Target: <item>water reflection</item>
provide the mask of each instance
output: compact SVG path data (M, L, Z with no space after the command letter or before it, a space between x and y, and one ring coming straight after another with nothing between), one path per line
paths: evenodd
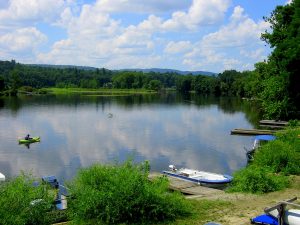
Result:
M158 95L108 96L67 95L63 96L24 96L17 98L3 98L3 106L0 110L0 171L8 176L18 175L21 170L31 171L34 175L39 176L54 174L60 178L69 178L73 176L78 168L85 167L97 162L104 163L110 163L116 160L121 161L133 155L136 161L149 160L154 171L160 171L164 169L170 164L195 168L208 171L226 173L230 174L246 164L246 160L243 147L249 145L251 137L231 136L230 130L238 127L252 128L258 117L252 104L238 99L190 96L184 96L173 94ZM41 142L32 144L28 149L17 144L17 139L28 133L34 136L41 136Z

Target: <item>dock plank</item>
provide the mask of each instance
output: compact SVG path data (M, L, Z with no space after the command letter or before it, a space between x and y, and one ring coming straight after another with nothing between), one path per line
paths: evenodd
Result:
M273 134L277 131L272 130L268 130L254 129L243 129L237 128L239 129L235 129L231 131L231 134L234 135L262 135Z
M288 125L288 122L287 121L283 121L269 120L260 120L260 124L274 125L277 126L284 126Z

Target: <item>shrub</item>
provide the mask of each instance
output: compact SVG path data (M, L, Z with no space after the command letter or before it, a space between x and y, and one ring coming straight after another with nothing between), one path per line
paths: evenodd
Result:
M228 191L231 192L238 192L259 193L257 194L281 190L289 186L289 181L288 177L273 174L269 169L262 167L256 167L255 165L251 165L235 173L233 181Z
M23 86L18 89L25 92L34 92L35 90L36 89L30 86Z
M178 193L171 193L167 192L168 186L168 181L164 178L157 179L152 182L148 181L149 166L146 162L140 165L134 165L130 160L123 164L109 165L104 166L98 164L94 165L89 168L80 170L75 178L69 185L73 197L68 203L71 219L78 222L83 220L88 221L93 221L92 224L101 223L150 223L174 219L181 216L190 214L191 210L190 204Z
M0 224L22 225L27 224L51 224L50 219L47 215L46 212L50 210L54 197L54 195L51 196L47 186L43 185L34 188L33 184L34 180L32 176L23 174L9 181L0 184ZM40 202L39 200L34 204L32 204L32 200L42 199Z
M300 137L299 139L300 132L300 128L289 128L282 131L276 133L277 139L289 144L293 147L296 152L300 152Z
M291 174L296 175L300 174L300 168L299 159L300 161L299 153L296 152L294 148L288 142L284 142L280 140L275 140L265 145L255 153L255 159L254 163L258 166L264 167L263 166L270 168L272 172L276 173L280 173L281 172L287 175Z

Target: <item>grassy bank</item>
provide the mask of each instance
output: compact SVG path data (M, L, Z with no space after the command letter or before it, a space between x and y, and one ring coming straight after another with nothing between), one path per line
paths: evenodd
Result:
M94 95L100 95L98 96L105 95L123 95L142 94L153 94L158 92L150 90L144 89L113 89L101 88L97 89L77 88L45 88L44 90L52 94L75 94Z
M260 147L254 154L254 161L250 163L247 167L242 169L234 174L233 182L229 191L234 192L264 193L281 190L289 186L292 181L290 175L300 175L300 140L299 136L300 132L300 128L289 128L287 129L276 133L277 137L275 141L272 141Z

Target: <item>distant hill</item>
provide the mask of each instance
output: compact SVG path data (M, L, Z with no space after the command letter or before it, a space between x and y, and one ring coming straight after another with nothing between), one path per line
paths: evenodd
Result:
M25 65L32 66L40 67L49 68L65 69L70 68L76 68L82 70L89 70L94 71L98 69L94 67L84 66L67 65L59 65L43 64L27 64Z
M189 75L187 74L196 75L201 75L214 76L218 74L212 72L206 71L184 71L172 69L152 68L146 69L142 69L136 68L134 69L128 69L112 70L115 71L133 71L147 73L151 72L160 73L176 73L182 75ZM28 64L26 65L33 66L43 67L54 68L62 69L71 68L75 68L83 70L89 70L94 71L98 68L94 67L85 66L65 65L59 65L41 64Z
M189 75L187 74L198 75L202 75L213 76L217 75L216 73L205 71L184 71L172 69L153 68L147 69L141 69L135 68L137 69L126 69L116 70L119 71L134 71L147 73L151 72L162 73L175 73L183 75Z

